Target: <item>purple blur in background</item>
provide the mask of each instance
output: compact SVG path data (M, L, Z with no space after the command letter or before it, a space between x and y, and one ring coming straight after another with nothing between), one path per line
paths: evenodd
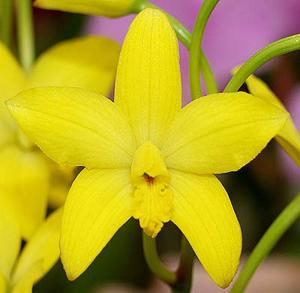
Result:
M300 31L300 0L226 0L219 3L215 9L210 19L205 33L203 46L219 82L221 89L230 76L230 70L235 66L240 64L248 58L259 49L271 42L283 37L296 33ZM84 32L90 34L101 34L106 35L121 42L125 35L133 16L117 19L108 19L100 17L93 17L89 20ZM199 9L202 0L156 0L152 1L176 17L191 31ZM188 58L187 51L181 47L181 61L183 85L183 90L185 102L189 101L188 66Z

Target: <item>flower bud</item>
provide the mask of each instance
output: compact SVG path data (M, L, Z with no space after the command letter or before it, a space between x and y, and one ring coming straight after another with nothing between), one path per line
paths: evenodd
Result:
M133 13L138 11L141 6L147 2L146 0L36 0L33 4L37 7L45 9L56 10L85 14L92 15L99 15L109 17L118 17Z

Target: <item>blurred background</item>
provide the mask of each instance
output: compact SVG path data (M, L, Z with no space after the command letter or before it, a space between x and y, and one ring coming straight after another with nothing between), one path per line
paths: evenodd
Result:
M230 70L244 61L259 49L276 39L300 32L300 0L245 0L241 1L227 0L220 3L215 10L208 24L204 39L204 49L217 77L221 90L230 76ZM290 200L300 191L300 172L291 160L280 150L278 145L272 142L254 161L237 173L224 175L220 178L230 196L242 227L244 256L251 251L269 225ZM35 286L33 292L169 292L165 286L153 279L143 259L141 232L135 220L131 220L122 228L84 274L77 281L69 282L66 278L61 263L57 264L44 279ZM95 34L107 35L121 43L132 18L108 19L100 17L87 17L80 15L35 9L34 14L37 52L39 54L57 42L80 35ZM247 292L300 292L300 222L292 227L275 248L271 256L258 271L251 283ZM263 78L280 98L291 113L298 128L300 131L300 54L296 52L277 59L259 71L258 75ZM175 16L191 30L201 3L201 0L157 0L153 2ZM159 250L165 260L172 267L176 266L177 255L181 238L178 231L172 224L167 224L158 237ZM193 292L223 292L227 290L218 289L203 271L197 260L194 278ZM185 104L190 101L189 95L187 67L188 63L186 50L181 46L181 59L184 99Z

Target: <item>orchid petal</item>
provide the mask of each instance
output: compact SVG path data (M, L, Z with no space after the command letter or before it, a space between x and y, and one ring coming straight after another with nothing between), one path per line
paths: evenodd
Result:
M239 169L255 158L284 125L288 117L288 113L280 108L265 102L261 99L242 92L236 93L224 93L210 95L197 99L181 110L173 122L165 139L162 150L167 166L174 169L201 174L214 174L235 171Z
M16 137L14 132L15 128L15 124L8 111L4 103L4 101L13 96L17 94L26 84L26 78L20 66L14 57L6 47L0 42L0 105L0 148L5 146L15 141Z
M70 280L76 279L90 264L106 245L117 231L132 215L132 194L129 170L124 169L96 170L88 170L84 169L79 175L74 182L67 197L63 217L61 243L61 256L65 271Z
M14 96L21 90L25 87L26 83L26 77L22 69L18 63L16 59L5 46L5 45L0 42L0 97L0 101L3 101Z
M110 93L114 81L119 54L119 46L116 42L104 37L89 36L74 39L62 42L52 47L39 57L33 67L31 75L29 87L59 86L68 87L78 87L93 91L105 95Z
M131 129L122 115L112 101L100 95L77 88L62 88L51 87L47 88L37 88L28 90L21 93L14 98L8 101L8 106L13 116L30 139L34 142L52 159L58 163L75 166L85 166L88 168L109 168L130 166L132 154L134 151L134 147Z
M19 258L12 276L11 286L13 287L12 292L15 293L31 292L33 285L45 275L59 259L60 252L59 247L59 242L61 227L62 209L59 209L52 213L39 228L35 234L25 246Z
M174 193L173 212L172 220L183 233L191 245L201 263L210 276L220 287L224 288L228 286L235 274L238 267L242 244L241 237L241 232L239 224L227 194L222 185L214 175L202 176L175 171L171 171L172 180L171 185Z
M3 149L0 153L0 190L11 197L16 211L21 228L21 234L25 239L29 239L44 219L46 211L47 196L49 189L49 175L47 165L43 157L38 153L34 151L24 151L14 146Z
M283 148L295 162L300 168L300 135L294 124L293 120L289 117L284 126L278 133L275 138ZM252 75L247 79L246 83L251 94L264 100L274 104L284 109L286 109L281 102L271 90L263 81L256 77Z
M20 228L17 215L13 205L12 204L10 196L1 191L0 198L0 231L1 235L0 248L0 292L6 292L6 289L1 290L2 287L6 288L9 280L12 269L20 249L21 245L21 239Z
M146 141L150 141L159 147L163 136L167 127L181 107L181 82L179 64L178 45L175 33L164 14L158 10L150 9L145 9L134 20L128 32L121 51L117 75L115 95L115 102L127 116L129 120L136 137L136 141L138 146Z
M95 15L101 15L111 17L116 17L124 15L130 13L134 7L136 0L76 0L36 0L34 3L35 6L46 9L60 10L62 11Z

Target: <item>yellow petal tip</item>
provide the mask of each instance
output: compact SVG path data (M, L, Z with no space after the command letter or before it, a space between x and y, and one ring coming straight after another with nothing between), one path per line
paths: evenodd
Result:
M34 8L35 7L39 7L39 0L35 0L33 3Z
M214 276L213 280L216 284L219 287L223 289L227 288L232 282L232 281L236 274L238 268L239 262L235 265L236 266L231 267L231 269L226 272L225 270L222 275L218 277Z
M67 277L69 281L75 281L78 277L78 275L76 274L72 274L74 273L69 272L65 269Z
M225 271L224 270L223 275L220 279L216 279L214 280L217 285L221 288L224 289L228 287L229 287L233 280L237 272L239 265L240 261L240 257L239 256L237 263L232 266L227 272Z
M152 8L146 8L140 12L136 18L140 18L141 17L145 18L146 17L154 19L155 18L163 18L167 20L169 22L165 14L158 9Z
M69 256L71 255L67 252L70 251L68 247L67 249L66 247L64 239L64 234L61 234L60 241L60 258L65 272L68 279L68 280L73 281L77 279L80 275L81 274L78 269L78 266L80 266L80 263L77 259L77 266L76 263L75 265L74 258Z
M68 279L68 280L73 281L77 279L80 275L80 274L73 263L66 258L63 252L62 252L61 253L61 259L63 266L65 272ZM62 248L61 247L61 252L62 250Z
M140 1L134 0L103 0L99 1L89 0L74 1L66 0L35 0L35 6L45 9L59 10L69 12L93 15L100 15L110 17L117 17L129 14L138 9Z
M64 241L64 235L63 233L60 242L60 248L61 254L60 256L62 264L68 280L73 281L77 279L89 266L92 261L86 261L88 260L83 257L84 256L78 257L79 252L78 251L77 257L73 254L67 241L68 240Z
M33 2L33 6L41 9L47 9L47 7L45 7L45 3L46 5L45 1L41 0L36 0L34 1Z

